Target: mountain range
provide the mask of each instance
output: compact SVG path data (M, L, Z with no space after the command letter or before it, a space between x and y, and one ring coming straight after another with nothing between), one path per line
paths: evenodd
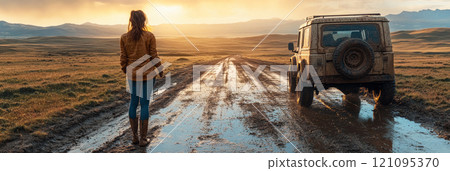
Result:
M94 37L101 38L118 37L127 30L127 25L100 25L91 23L87 23L79 25L73 24L65 24L57 26L44 27L22 24L14 24L4 21L0 21L0 38L17 38L40 37L58 36L81 37ZM272 30L274 26L282 20L278 19L260 19L243 22L224 24L184 24L176 25L183 33L189 36L200 37L239 37L252 36L266 34ZM450 9L444 10L425 10L414 12L408 12L404 11L399 14L393 14L385 16L390 20L391 31L408 30L415 30L428 28L441 27L445 28L450 26ZM274 32L274 34L296 34L298 27L306 21L304 20L288 20L283 22ZM167 37L180 35L175 27L169 24L163 24L152 26L152 30L158 37Z

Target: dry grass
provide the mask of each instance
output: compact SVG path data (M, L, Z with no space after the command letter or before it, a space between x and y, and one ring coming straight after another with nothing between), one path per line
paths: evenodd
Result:
M0 128L1 140L7 139L12 135L23 132L32 132L43 123L52 117L64 111L83 106L96 105L109 100L116 96L124 88L122 74L117 68L117 57L107 56L85 57L87 56L31 57L23 53L18 56L10 57L6 56L2 56L0 79L1 88L0 89L0 114L3 123Z
M34 136L40 138L44 138L48 136L48 133L46 132L41 131L37 130L39 131L35 131L31 134Z
M396 55L395 65L396 67L396 78L398 90L397 89L398 95L401 99L412 99L419 102L422 102L427 105L427 108L441 110L447 113L450 112L450 71L450 59L448 55L432 55L408 53L401 53Z

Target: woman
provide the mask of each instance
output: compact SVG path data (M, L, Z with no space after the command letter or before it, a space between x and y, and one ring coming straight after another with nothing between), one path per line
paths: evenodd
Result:
M147 135L149 115L149 101L153 86L148 84L147 80L153 83L152 78L147 77L150 73L158 71L155 68L161 66L160 60L157 53L155 36L147 30L147 18L143 11L140 10L136 11L132 11L129 19L128 32L122 35L120 40L121 54L120 61L123 72L127 74L127 78L130 89L131 97L129 109L129 118L133 136L132 143L143 147L149 144L149 140L147 139ZM149 61L157 61L154 66L150 68L143 73L139 72L135 72L151 62ZM139 102L141 106L140 120L139 124L136 114L136 112ZM136 66L134 63L139 59L146 59L142 63ZM162 71L158 74L163 78L163 73ZM138 125L139 125L140 137L138 135ZM151 56L147 60L145 57L149 55ZM133 66L128 68L127 67L133 64Z

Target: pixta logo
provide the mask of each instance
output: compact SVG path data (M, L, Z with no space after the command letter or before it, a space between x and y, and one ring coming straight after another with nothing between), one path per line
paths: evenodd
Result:
M204 82L206 86L211 87L219 87L221 86L230 88L230 90L236 92L257 91L261 92L268 91L268 87L267 87L261 82L259 78L262 74L271 77L270 75L264 72L266 68L270 68L270 71L279 73L279 78L280 84L278 87L278 91L288 91L287 78L288 80L288 74L293 72L298 74L298 71L293 67L289 65L270 65L269 67L266 65L260 65L253 71L249 65L244 65L240 66L243 70L246 77L248 78L249 82L247 82L241 87L237 88L237 72L230 69L230 68L234 68L237 66L229 67L227 68L230 71L224 72L222 65L194 65L193 70L193 91L201 91L202 82ZM318 74L312 65L306 65L304 69L301 73L300 78L296 79L298 81L295 91L302 91L306 87L315 87L319 91L323 91L325 89L320 79ZM205 73L205 75L216 75L212 78L201 77L201 73ZM229 78L225 81L225 74L226 72Z
M126 70L127 86L127 92L131 93L135 91L138 96L142 98L146 97L148 101L152 97L153 91L155 84L155 80L156 76L173 64L167 62L163 64L158 67L155 66L162 61L158 57L151 60L151 56L146 54L131 64L127 66ZM171 74L170 72L165 75L165 84L161 88L168 89L171 85ZM132 86L132 81L136 81L136 87ZM150 91L144 91L144 84ZM148 72L153 67L157 68L152 71ZM147 63L144 66L140 67L143 63Z

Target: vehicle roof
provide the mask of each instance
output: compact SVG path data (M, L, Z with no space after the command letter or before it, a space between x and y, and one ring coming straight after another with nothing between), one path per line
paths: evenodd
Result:
M302 28L313 24L330 23L347 23L368 22L389 22L389 20L385 17L381 17L380 14L351 14L347 15L333 15L313 16L307 17L306 22L299 28Z

